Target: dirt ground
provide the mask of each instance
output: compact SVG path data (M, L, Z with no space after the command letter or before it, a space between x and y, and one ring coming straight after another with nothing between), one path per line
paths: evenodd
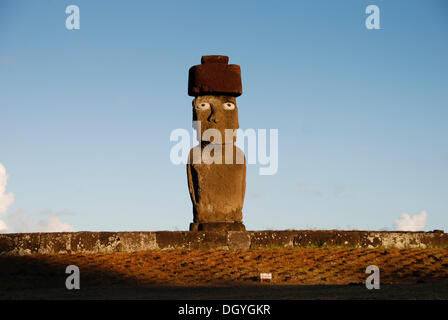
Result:
M186 299L448 299L448 249L360 249L338 248L296 248L292 249L272 249L237 251L159 250L129 253L57 255L0 256L0 299ZM65 268L69 265L79 266L81 275L81 290L67 290L65 286ZM380 267L381 290L367 290L364 283L368 275L364 271L369 264ZM273 281L260 283L258 275L262 273L272 273Z

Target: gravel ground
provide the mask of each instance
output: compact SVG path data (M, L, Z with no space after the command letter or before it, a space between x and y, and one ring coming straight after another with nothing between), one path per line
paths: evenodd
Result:
M0 256L0 299L239 299L448 299L448 249L364 249L342 248L297 248L293 249L273 249L238 251L159 250L129 253L58 255ZM78 265L81 275L81 290L67 290L65 286L65 268L69 265ZM367 277L365 270L370 264L380 267L381 290L367 290L364 284ZM262 272L272 273L273 281L261 283L258 275Z

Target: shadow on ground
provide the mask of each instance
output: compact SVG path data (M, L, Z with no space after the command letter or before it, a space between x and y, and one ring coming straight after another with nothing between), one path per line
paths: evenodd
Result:
M311 249L230 251L188 251L182 250L103 254L7 256L0 256L0 299L235 299L384 299L448 299L448 253L447 249L433 250L405 250ZM370 264L377 264L381 270L381 290L367 290L364 284L366 278L365 267ZM66 277L65 268L73 263L81 269L81 290L67 290L65 286ZM272 272L274 281L270 283L260 283L257 276L261 272Z
M82 288L78 290L69 290L60 288L30 289L15 290L4 292L0 295L0 299L134 299L167 300L209 300L261 300L265 299L276 300L319 299L323 300L354 299L390 299L399 300L441 299L448 300L448 284L410 284L408 285L384 285L378 290L367 290L364 285L317 285L313 286L275 285L222 286L218 287L210 286L186 287L151 286L145 287L98 287Z

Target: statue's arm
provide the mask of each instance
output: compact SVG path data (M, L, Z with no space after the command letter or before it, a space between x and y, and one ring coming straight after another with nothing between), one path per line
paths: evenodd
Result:
M243 173L242 190L242 204L244 203L246 187L246 159L244 155Z
M189 160L186 166L187 172L188 187L191 200L194 206L195 205L197 204L195 194L193 181L192 174L191 170L193 169L192 166L192 160L193 148L190 152L189 156Z

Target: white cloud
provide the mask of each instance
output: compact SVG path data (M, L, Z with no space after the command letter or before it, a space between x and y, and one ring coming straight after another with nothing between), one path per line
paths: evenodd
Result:
M395 220L395 225L394 223L395 230L400 231L422 231L425 227L427 220L427 212L425 211L421 211L420 213L415 215L411 216L407 213L402 213L399 219Z
M66 222L61 221L57 214L52 214L45 218L41 219L37 221L31 217L25 215L23 210L19 210L7 216L8 232L16 233L39 232L71 232L75 231L72 225Z
M5 222L1 220L0 221L0 233L4 233L8 232L8 228Z
M5 167L0 162L0 233L15 233L38 232L71 232L75 231L72 225L66 222L61 221L58 214L51 213L46 217L37 221L36 221L31 217L26 217L23 210L19 210L11 214L7 214L7 210L14 202L14 194L10 192L6 193L7 182L8 178Z
M2 214L6 214L8 207L12 205L14 201L14 194L10 192L6 194L6 190L8 177L6 173L6 170L2 163L0 163L0 215Z
M42 230L42 232L73 232L75 231L74 227L70 224L66 222L61 221L59 217L56 215L52 215L43 220L41 220L37 223L38 227L38 230Z

